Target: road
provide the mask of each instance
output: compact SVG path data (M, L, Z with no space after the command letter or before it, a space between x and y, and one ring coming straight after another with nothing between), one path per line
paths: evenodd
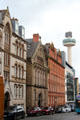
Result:
M36 117L27 117L23 120L80 120L80 114L76 114L75 112L70 112L72 113L59 113L52 115L48 115Z

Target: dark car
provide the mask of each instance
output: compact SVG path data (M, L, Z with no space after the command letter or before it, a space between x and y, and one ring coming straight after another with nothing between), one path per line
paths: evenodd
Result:
M51 107L43 107L42 110L42 114L46 115L53 114L54 113L54 109Z
M55 113L61 113L62 111L62 106L57 106L59 107L55 107Z
M10 106L7 112L6 110L4 113L4 120L15 120L20 119L25 117L25 112L23 107L21 106Z
M40 107L35 107L27 111L27 115L30 116L36 116L34 115L39 116L42 114L42 111Z

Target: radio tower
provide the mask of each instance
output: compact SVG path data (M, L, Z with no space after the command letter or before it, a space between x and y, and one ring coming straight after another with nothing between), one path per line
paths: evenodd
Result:
M72 32L66 32L65 35L66 38L63 40L63 45L67 47L68 57L68 62L71 66L72 64L72 54L71 49L74 45L75 47L76 41L75 39L72 39Z

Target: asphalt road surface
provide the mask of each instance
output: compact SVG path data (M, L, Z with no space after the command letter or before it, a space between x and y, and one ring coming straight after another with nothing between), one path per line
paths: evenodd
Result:
M51 115L47 115L36 117L27 117L24 119L22 120L80 120L80 114L78 114L74 112L69 112L71 113L58 113Z

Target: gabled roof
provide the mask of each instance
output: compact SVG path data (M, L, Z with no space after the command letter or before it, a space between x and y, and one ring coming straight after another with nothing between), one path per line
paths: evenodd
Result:
M0 22L2 25L2 22L5 16L6 15L10 17L9 8L7 6L7 9L1 10L0 11Z
M0 23L2 23L2 19L3 20L5 15L7 11L7 9L5 10L0 10Z
M27 57L30 58L32 57L35 52L35 51L37 47L40 42L34 42L33 39L27 39L26 41L28 42L27 49Z
M32 39L26 39L27 42L30 43L34 40Z

